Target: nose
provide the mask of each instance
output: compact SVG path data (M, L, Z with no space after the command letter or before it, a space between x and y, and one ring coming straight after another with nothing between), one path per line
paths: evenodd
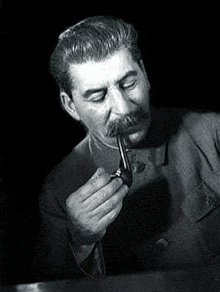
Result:
M134 110L135 106L129 98L119 89L115 89L111 91L110 100L111 105L111 109L114 114L122 116L128 114L132 111Z

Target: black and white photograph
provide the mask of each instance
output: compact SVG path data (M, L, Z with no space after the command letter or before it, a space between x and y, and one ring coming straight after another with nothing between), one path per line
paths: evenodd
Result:
M1 123L0 170L0 291L40 291L110 291L176 291L220 291L220 104L218 100L219 52L219 22L217 2L175 1L148 1L139 3L78 3L71 1L42 2L32 1L0 0L0 119Z

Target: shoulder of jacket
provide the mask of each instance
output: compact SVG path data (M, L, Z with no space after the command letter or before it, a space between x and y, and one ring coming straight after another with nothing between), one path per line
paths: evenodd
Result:
M154 119L156 122L156 132L160 133L160 136L173 137L173 139L182 141L187 137L196 141L200 144L208 143L209 144L214 142L220 145L220 113L207 111L208 110L195 110L180 108L157 108L153 109Z
M215 112L199 111L190 111L190 112L186 114L183 120L183 126L186 130L186 131L190 133L194 136L206 136L212 134L220 129L220 114Z

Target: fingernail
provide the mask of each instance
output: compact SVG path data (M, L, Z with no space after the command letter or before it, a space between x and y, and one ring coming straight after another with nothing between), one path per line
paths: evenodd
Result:
M104 168L100 167L98 168L96 174L97 172L97 176L101 175L100 174L105 172Z
M125 183L124 187L126 192L130 189L129 188Z

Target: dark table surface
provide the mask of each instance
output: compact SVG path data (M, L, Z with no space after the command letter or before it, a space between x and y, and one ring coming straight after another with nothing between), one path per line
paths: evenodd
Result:
M204 270L195 269L187 270L176 270L157 272L125 275L106 277L107 278L80 280L65 280L50 282L43 282L27 284L20 284L16 286L6 286L0 287L0 291L5 292L10 292L14 291L21 292L67 292L71 291L76 292L103 292L146 292L175 292L180 291L189 292L193 291L198 292L200 291L205 292L220 292L220 270L219 266L212 266L211 268Z

